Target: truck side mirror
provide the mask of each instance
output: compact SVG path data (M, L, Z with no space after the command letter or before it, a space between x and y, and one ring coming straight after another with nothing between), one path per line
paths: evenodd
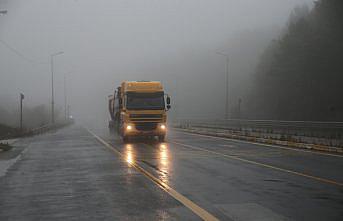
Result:
M118 102L119 100L119 107L122 108L122 102L123 104L122 99L123 98L119 98Z
M168 111L171 107L170 103L171 101L169 96L167 96L166 101L167 104L166 107Z

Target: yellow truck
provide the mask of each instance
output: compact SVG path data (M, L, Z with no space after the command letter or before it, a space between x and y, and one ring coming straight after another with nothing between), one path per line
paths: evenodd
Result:
M159 141L164 142L167 130L167 116L166 112L170 109L170 98L164 91L162 84L156 81L125 81L115 90L114 94L109 96L109 110L111 119L109 122L109 128L111 132L117 131L117 132L123 139L126 143L131 137L142 137L149 138L158 137Z

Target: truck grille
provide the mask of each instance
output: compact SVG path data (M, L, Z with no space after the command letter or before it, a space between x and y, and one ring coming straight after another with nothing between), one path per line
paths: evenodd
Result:
M135 126L137 130L144 131L155 130L157 127L157 123L150 122L146 122L144 123L136 123Z
M130 114L130 120L135 122L142 121L153 121L158 122L162 120L163 115L161 114Z

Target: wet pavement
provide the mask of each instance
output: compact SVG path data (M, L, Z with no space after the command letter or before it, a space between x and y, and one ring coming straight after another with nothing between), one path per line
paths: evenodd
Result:
M83 127L73 126L58 131L17 141L14 150L22 154L0 179L0 220L201 220L200 215L193 211L187 200L220 220L343 220L343 157L307 151L294 150L189 134L174 130L170 131L167 142L161 143L151 141L137 140L124 144L117 136L108 134L107 129L90 128L93 132L110 145L114 151L106 147ZM176 192L169 191L166 186Z

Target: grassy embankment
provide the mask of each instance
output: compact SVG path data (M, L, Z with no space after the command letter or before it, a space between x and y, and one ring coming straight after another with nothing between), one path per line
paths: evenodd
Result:
M18 130L14 128L1 124L0 125L0 140L9 138L14 137L17 133L18 135ZM8 143L3 143L0 141L0 147L0 151L7 151L11 149L12 148L11 145L7 144Z

